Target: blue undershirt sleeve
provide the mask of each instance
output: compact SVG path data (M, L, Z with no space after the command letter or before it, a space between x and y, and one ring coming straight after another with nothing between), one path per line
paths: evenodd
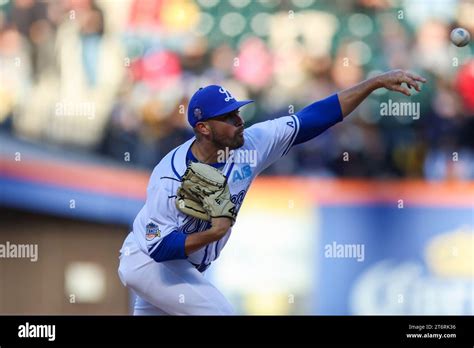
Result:
M187 236L183 232L173 231L161 240L159 244L154 251L151 252L150 255L156 262L161 262L169 260L178 259L185 259L188 257L185 253L185 241Z
M312 139L320 134L333 125L343 120L343 116L337 93L325 99L316 102L307 106L295 114L299 118L300 128L298 134L293 144L296 145Z

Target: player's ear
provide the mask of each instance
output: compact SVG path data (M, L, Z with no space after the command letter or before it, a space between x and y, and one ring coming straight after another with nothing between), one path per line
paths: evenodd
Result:
M209 124L206 122L198 122L195 127L196 128L196 132L204 136L208 136L211 132L211 130Z

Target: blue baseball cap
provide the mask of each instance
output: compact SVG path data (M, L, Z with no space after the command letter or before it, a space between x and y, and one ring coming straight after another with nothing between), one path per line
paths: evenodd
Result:
M221 86L215 85L208 85L210 86L200 88L197 92L195 92L190 101L188 107L188 121L193 128L199 122L207 120L212 118L217 117L240 108L244 105L254 102L251 100L237 101L226 89Z

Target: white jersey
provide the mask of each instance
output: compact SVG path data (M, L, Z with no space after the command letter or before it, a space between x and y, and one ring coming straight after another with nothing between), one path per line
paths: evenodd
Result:
M204 231L210 227L210 222L203 221L189 216L178 210L175 205L176 193L180 183L180 179L187 167L187 154L195 138L192 138L166 155L153 170L147 189L147 201L133 222L133 232L141 249L149 255L156 249L163 238L175 230L188 234ZM258 174L289 151L295 140L299 130L299 119L293 115L255 124L244 131L244 145L233 152L221 170L227 176L231 199L238 211L251 184ZM204 247L190 254L187 259L201 271L207 268L212 261L216 260L231 235L231 227L223 238Z

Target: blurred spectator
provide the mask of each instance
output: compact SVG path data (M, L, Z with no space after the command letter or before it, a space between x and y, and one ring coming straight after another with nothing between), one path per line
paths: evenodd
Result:
M186 121L187 100L196 89L207 84L223 84L239 98L252 98L257 102L241 111L248 125L271 118L294 113L307 104L355 84L370 75L393 68L412 69L428 77L428 84L408 101L420 104L421 118L381 117L380 104L389 100L407 102L407 98L382 90L376 91L345 121L316 139L295 147L284 160L267 170L267 174L286 174L388 178L393 177L470 180L474 178L474 90L474 63L470 46L459 48L449 43L449 32L455 26L465 26L473 34L472 2L464 0L402 2L397 7L387 0L324 1L272 1L255 2L188 0L125 0L119 3L85 0L40 2L29 0L0 3L0 121L4 127L21 136L57 144L68 144L111 157L122 163L151 168L171 149L193 135Z

